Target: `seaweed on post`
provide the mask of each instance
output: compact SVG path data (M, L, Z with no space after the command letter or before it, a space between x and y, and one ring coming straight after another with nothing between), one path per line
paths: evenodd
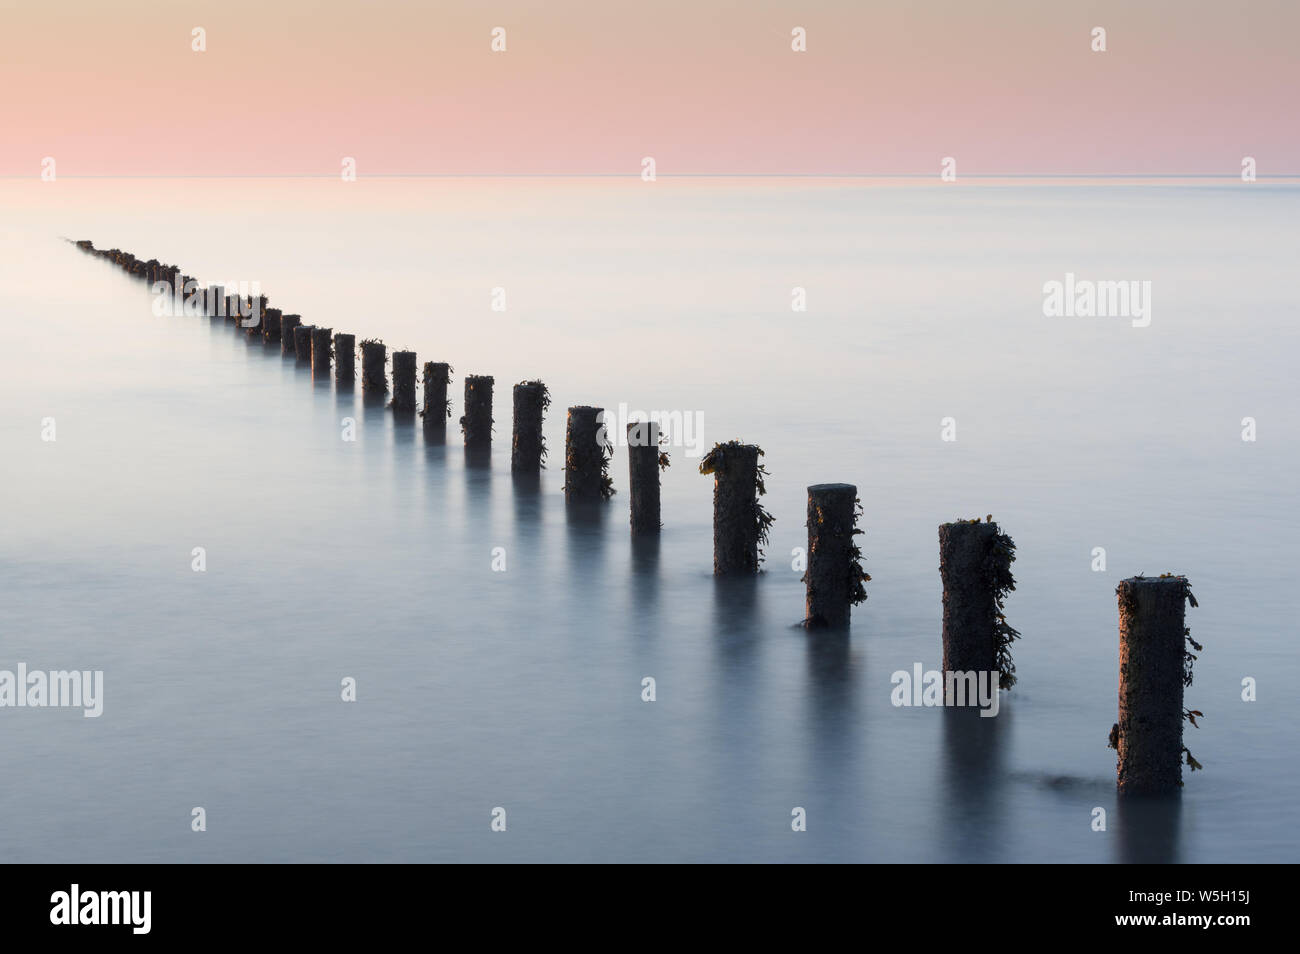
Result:
M543 428L543 420L552 403L548 387L540 380L524 380L515 385L515 427L512 452L512 469L530 471L540 468L545 470L548 453Z
M1190 650L1194 649L1198 653L1203 651L1203 646L1191 637L1190 627L1184 627L1184 638L1187 645L1184 648L1183 688L1190 688L1193 683L1193 668L1198 656ZM1183 583L1183 595L1189 605L1195 609L1199 605L1192 591L1190 581L1184 576L1175 576L1171 574L1162 574L1162 578L1175 578ZM1187 746L1183 745L1180 753L1191 771L1201 770L1204 766L1195 759ZM1196 718L1204 716L1200 710L1193 710L1183 707L1183 718L1195 728L1199 728Z
M1021 634L1006 621L1004 601L1015 588L1015 580L1010 567L1016 558L1015 553L1016 547L1012 538L998 527L992 541L989 570L995 605L994 635L996 662L999 673L999 688L1009 690L1016 684L1015 667L1011 655L1011 645ZM988 515L986 521L993 524L992 516Z
M757 498L766 494L765 479L770 475L758 458L764 456L762 448L738 440L715 444L700 462L699 470L702 475L715 475L715 573L738 571L757 573L762 562L774 518ZM753 487L739 486L752 479Z
M454 369L450 364L441 362L426 362L423 367L422 378L424 387L425 401L420 413L426 424L443 424L452 417L452 402L448 396L448 388L452 380ZM441 403L442 415L437 414L436 406Z
M862 563L864 555L855 538L865 533L860 526L860 519L865 514L860 498L855 496L853 522L850 537L850 546L849 589L851 605L858 605L865 601L868 597L864 584L871 581L871 577L866 571Z

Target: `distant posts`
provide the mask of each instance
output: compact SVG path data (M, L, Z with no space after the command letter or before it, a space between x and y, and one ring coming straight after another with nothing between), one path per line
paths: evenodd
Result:
M451 405L447 395L453 368L446 362L426 362L423 367L423 380L424 404L422 412L423 427L428 434L445 434L446 423L451 413Z
M386 361L386 345L377 339L367 339L360 342L362 358L362 382L363 394L373 397L385 395L388 389L385 367Z
M514 473L536 474L543 468L546 451L543 434L543 423L545 412L551 404L548 389L542 381L523 381L513 387L513 422L511 468Z
M262 332L264 343L278 343L281 338L281 329L282 309L267 308L263 320Z
M324 381L328 379L332 355L332 328L313 327L311 333L311 361L313 378Z
M1119 611L1119 720L1111 731L1110 745L1118 751L1117 782L1119 791L1128 794L1171 794L1182 786L1181 769L1184 752L1192 769L1200 767L1183 745L1183 719L1194 721L1201 714L1183 709L1184 687L1191 684L1191 664L1195 658L1186 647L1191 640L1185 625L1185 602L1195 605L1186 576L1148 578L1139 576L1121 581L1117 588Z
M668 466L668 456L659 451L659 427L655 421L638 421L627 424L627 437L629 464L630 522L632 534L657 533L661 530L660 471Z
M460 421L466 447L482 448L490 447L492 439L492 400L494 381L492 376L471 375L465 378L464 389L464 408L465 412Z
M758 460L763 453L759 446L733 441L717 445L701 460L700 473L714 476L714 575L759 573L761 555L760 545L765 543L772 518L757 500L765 491L762 479L766 472Z
M334 335L335 375L336 386L342 389L350 389L354 386L355 378L355 335L347 333L338 333Z
M805 627L845 628L850 624L851 606L866 600L864 582L870 579L860 564L861 552L854 537L861 532L857 524L859 509L856 485L844 483L830 483L808 486L807 522L808 540L807 567L803 580L806 585Z
M393 397L390 405L395 415L414 417L416 410L416 378L417 372L416 353L412 351L394 351L392 356L393 368Z
M1006 623L1003 606L1004 597L1016 586L1009 567L1015 558L1015 544L989 516L983 524L976 519L942 524L939 529L940 570L943 586L943 669L945 676L945 702L951 703L947 696L954 683L946 677L948 672L969 673L998 672L999 688L1010 689L1016 682L1009 644L1020 635Z
M298 324L294 329L294 342L295 354L298 362L310 362L311 358L312 336L315 326Z
M203 293L204 309L205 316L212 318L220 318L225 297L224 287L216 284L206 288Z
M588 406L575 406L568 409L566 428L565 473L564 493L567 501L608 499L615 492L608 471L613 447L604 431L602 422L603 408Z
M296 314L286 314L281 317L281 335L282 355L289 356L296 356L296 341L295 330L301 325L301 316Z

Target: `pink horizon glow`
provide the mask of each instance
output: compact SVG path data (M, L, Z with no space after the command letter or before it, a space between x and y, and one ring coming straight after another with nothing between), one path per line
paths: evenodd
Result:
M1282 0L1248 0L1228 8L1207 2L966 3L740 2L664 0L651 5L511 2L371 3L136 2L122 9L83 1L15 6L4 0L0 38L0 175L36 177L43 157L54 156L59 175L337 175L343 156L356 158L358 174L639 174L642 156L654 156L659 174L937 175L942 156L956 157L958 175L1237 175L1244 155L1256 158L1260 177L1300 174L1300 124L1295 105L1300 65L1291 48L1300 29L1300 5ZM490 30L506 27L508 51L490 51ZM1108 52L1090 50L1092 27L1106 27ZM790 30L807 29L807 53L790 51ZM207 52L190 51L191 27L206 29Z

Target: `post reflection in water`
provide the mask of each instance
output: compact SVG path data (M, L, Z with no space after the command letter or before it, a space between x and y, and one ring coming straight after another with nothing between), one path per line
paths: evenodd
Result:
M659 534L637 534L631 536L631 574L630 579L633 635L654 635L659 624L659 607L662 583L659 577L659 570L661 541Z
M605 531L610 503L602 500L570 500L564 502L567 538L566 556L573 583L579 588L599 585L604 568L606 540L607 535Z
M1119 795L1117 799L1115 825L1119 837L1115 840L1114 861L1122 863L1161 864L1176 863L1180 861L1179 839L1181 826L1182 802L1181 793L1170 796Z
M937 713L942 723L940 820L937 827L948 849L966 861L1006 861L1004 833L1006 822L1006 750L1011 726L1012 710L1006 703L1005 692L996 717L983 717L976 706L944 706Z
M855 653L865 652L861 644L855 649L851 633L845 629L800 630L793 637L805 639L804 735L806 808L815 817L855 818L864 815L867 806L850 803L860 797L856 768L870 757L862 748L865 734L861 723L864 716L860 702L862 672L855 659ZM847 832L842 847L846 857L858 857L863 845L853 832ZM865 820L857 831L866 831ZM866 635L860 632L857 639L864 640Z

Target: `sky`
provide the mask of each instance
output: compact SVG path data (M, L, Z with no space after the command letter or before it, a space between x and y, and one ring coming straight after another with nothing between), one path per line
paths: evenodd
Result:
M952 156L961 175L1238 175L1244 155L1256 158L1259 176L1299 174L1300 1L1120 0L989 0L802 0L657 0L651 3L569 0L314 2L131 0L110 5L97 0L0 1L0 176L39 176L44 157L54 157L59 175L338 175L344 157L354 157L358 174L639 175L643 157L654 157L657 174L937 175L943 157ZM1094 27L1106 29L1106 52L1092 51ZM794 28L806 30L806 51L791 49ZM505 28L505 51L490 49L495 27ZM193 29L202 27L207 50L193 51Z

